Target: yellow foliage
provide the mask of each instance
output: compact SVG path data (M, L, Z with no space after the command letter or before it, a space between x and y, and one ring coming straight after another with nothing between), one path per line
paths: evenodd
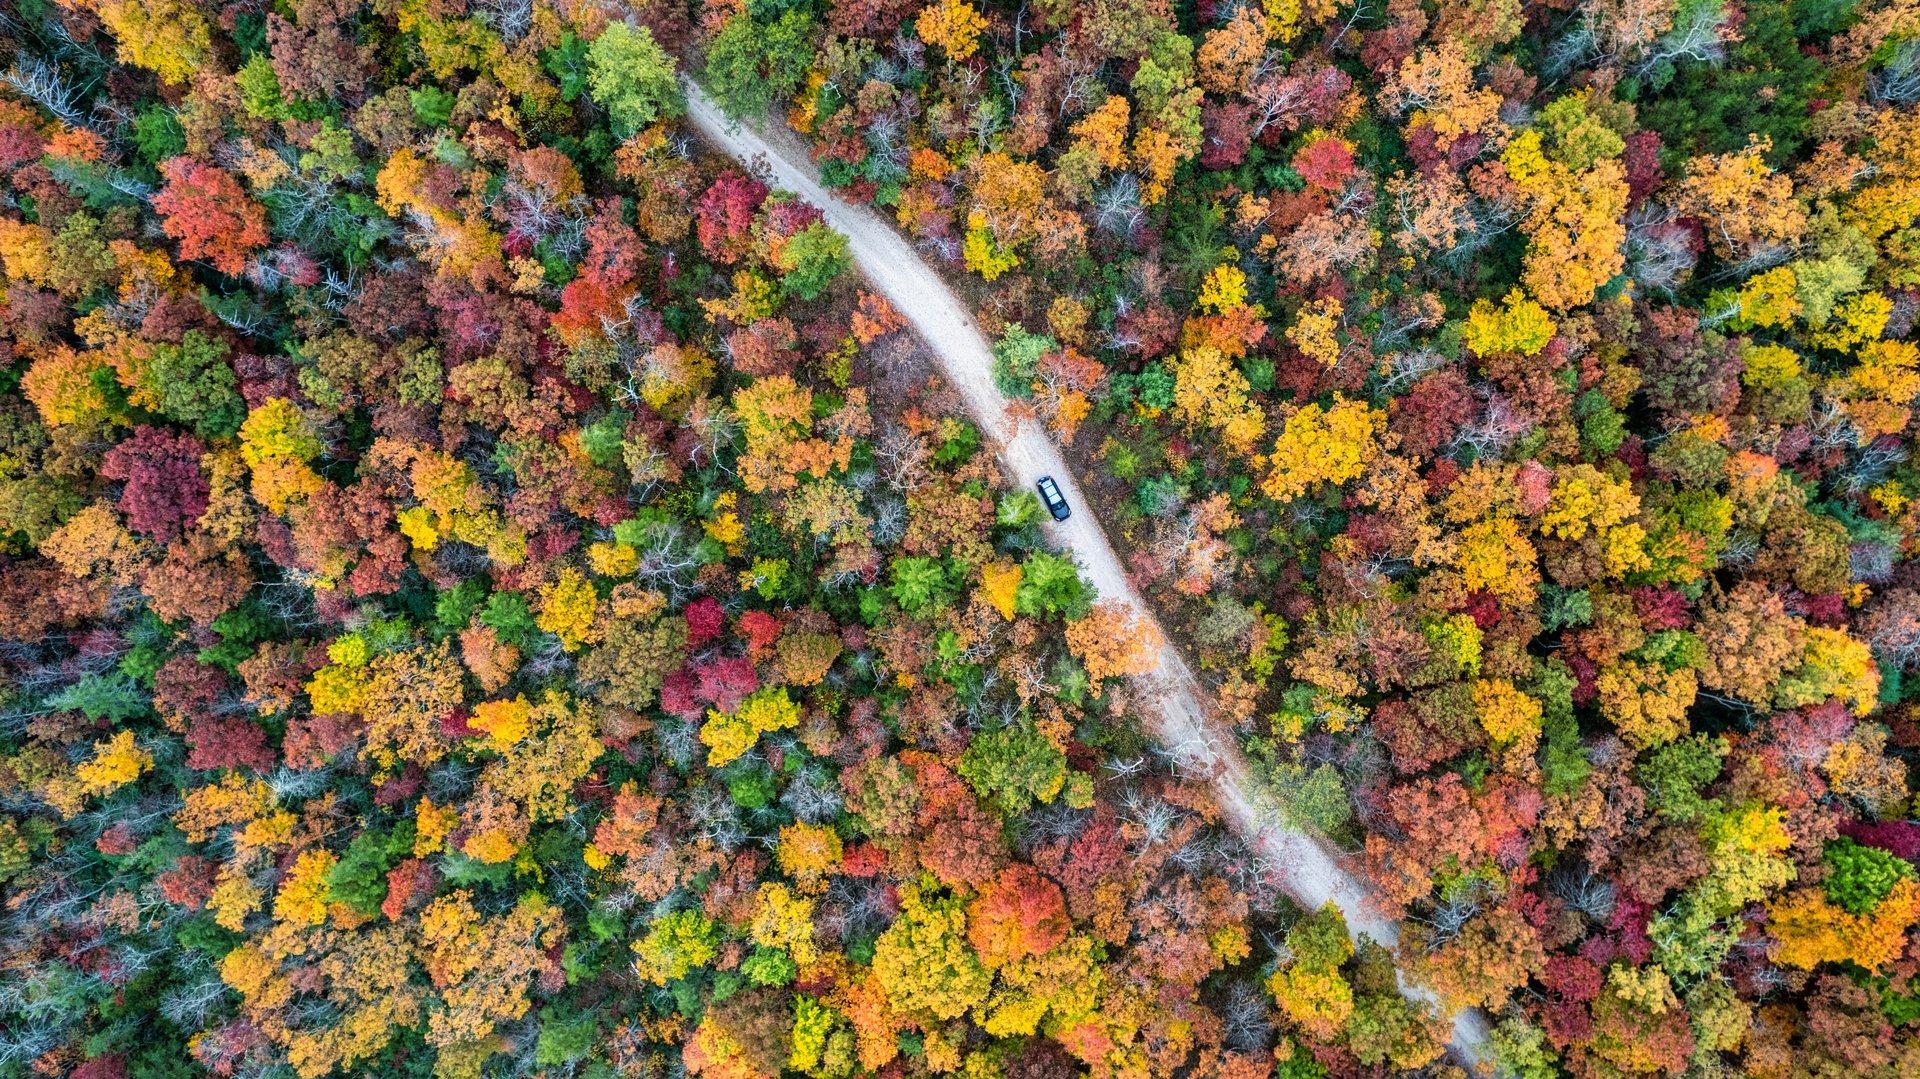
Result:
M1278 969L1265 983L1283 1013L1312 1037L1331 1040L1352 1013L1354 1006L1352 987L1337 969L1321 969L1294 964Z
M1531 605L1539 582L1534 549L1517 523L1509 517L1499 516L1475 521L1460 531L1453 558L1468 591L1485 591L1519 606Z
M1893 310L1892 302L1882 291L1862 292L1846 298L1836 305L1833 316L1826 327L1811 334L1809 339L1815 347L1846 352L1881 338Z
M1505 352L1516 352L1527 357L1536 354L1552 340L1557 327L1543 306L1528 298L1522 290L1515 288L1506 295L1499 307L1484 298L1475 301L1463 329L1463 339L1470 351L1482 356Z
M1803 375L1803 368L1799 356L1790 349L1779 345L1761 344L1749 344L1743 351L1744 366L1742 381L1744 385L1758 389L1778 388Z
M325 488L325 482L307 465L323 448L313 425L291 401L277 397L268 399L248 414L239 431L242 458L252 471L252 487L255 498L275 514Z
M1006 620L1011 621L1015 616L1015 602L1019 585L1023 577L1022 567L1018 563L997 562L984 565L981 571L981 592L993 608Z
M540 606L536 621L539 628L558 637L567 652L576 652L583 646L598 640L600 635L595 623L598 597L591 583L573 567L565 567L555 580L541 587Z
M510 700L493 700L476 705L468 725L490 736L496 749L504 750L526 737L530 728L533 707L522 694Z
M602 541L590 545L587 552L589 564L595 573L601 576L613 578L631 576L638 567L638 549L625 544Z
M922 41L938 46L952 60L963 60L975 54L980 34L986 29L987 23L981 13L965 0L937 0L917 14L915 28Z
M996 280L1000 275L1020 265L1020 258L1011 251L1003 249L985 227L972 224L974 218L970 218L970 226L963 239L962 251L965 265L988 281Z
M843 844L837 832L829 825L819 825L797 822L780 829L777 851L777 858L781 871L804 885L819 881L839 867L843 854Z
M1544 708L1539 701L1517 689L1509 680L1493 680L1477 680L1472 686L1472 699L1482 725L1492 743L1501 748L1512 746L1529 754L1540 733Z
M101 354L93 351L80 352L65 346L58 346L33 361L21 379L20 388L29 401L33 403L46 427L82 426L101 419L108 414L109 400L96 378L97 373L110 368Z
M1184 350L1171 365L1175 381L1173 414L1191 430L1200 429L1218 431L1229 449L1237 453L1250 449L1264 430L1264 417L1249 395L1250 383L1228 356L1216 348L1201 347Z
M1840 399L1858 431L1859 444L1864 445L1883 435L1896 434L1905 428L1911 417L1910 405L1920 392L1920 348L1908 341L1877 340L1869 343L1860 350L1857 364L1831 384L1831 392Z
M107 794L131 783L153 768L153 756L136 745L132 731L122 730L106 741L95 743L93 758L76 766L75 773L87 795Z
M1697 676L1690 667L1669 671L1655 664L1626 661L1600 672L1596 681L1601 711L1616 727L1629 745L1642 750L1674 740L1688 730L1687 713L1697 694Z
M1338 364L1341 347L1337 335L1344 306L1336 299L1323 299L1311 302L1301 311L1295 323L1287 329L1286 336L1302 354L1330 368Z
M222 869L206 905L218 925L233 932L244 932L246 917L259 909L264 896L261 890L237 864L230 863Z
M119 59L154 72L166 83L177 86L185 83L214 54L210 28L198 9L182 0L105 0L96 6L101 21L116 38Z
M786 884L778 882L761 883L756 895L750 933L753 942L762 946L786 951L798 965L804 967L819 961L820 951L814 940L813 922L815 899L795 894Z
M291 1000L293 992L290 982L280 971L279 966L259 946L246 941L232 950L222 959L220 973L222 981L237 992L250 1010L266 1012L280 1009Z
M1901 879L1880 903L1865 914L1854 915L1829 901L1821 888L1800 888L1769 906L1768 930L1781 942L1774 956L1776 962L1808 971L1823 963L1851 963L1875 972L1897 960L1905 949L1907 932L1920 917L1920 885L1911 879Z
M1247 295L1246 276L1238 267L1230 264L1223 264L1210 271L1204 279L1197 303L1200 308L1222 314L1245 305Z
M416 807L416 830L412 856L422 858L445 849L445 840L459 822L459 811L451 806L436 807L428 798L422 798Z
M1085 935L1074 935L1046 953L1027 956L999 968L997 981L988 998L975 1007L972 1014L983 1030L995 1037L1030 1036L1040 1029L1043 1021L1049 1030L1069 1027L1085 1021L1099 1019L1104 978L1094 952L1094 942Z
M1627 236L1623 220L1629 195L1623 167L1615 160L1601 159L1578 171L1543 155L1540 132L1529 130L1512 139L1501 159L1529 205L1525 228L1530 240L1523 273L1523 284L1549 308L1564 311L1591 302L1598 288L1618 274L1625 265L1623 246Z
M1127 162L1126 137L1130 120L1130 104L1124 95L1114 94L1107 97L1101 105L1073 124L1071 132L1076 141L1075 146L1085 148L1099 165L1109 169L1124 168Z
M1774 704L1785 708L1801 707L1835 699L1847 702L1856 716L1865 716L1873 709L1880 688L1880 670L1868 646L1850 636L1845 630L1811 626L1804 633L1805 650L1799 667L1777 684Z
M274 901L274 916L281 921L295 926L318 926L325 923L330 886L327 877L339 860L328 851L316 849L302 852L281 884Z
M513 859L518 850L518 843L510 830L496 827L479 830L468 837L461 846L461 851L469 857L486 864L499 864Z
M800 706L790 698L786 687L770 687L756 691L732 715L710 710L698 736L709 749L708 767L719 767L737 758L753 747L761 733L797 727L800 717Z
M1541 520L1541 532L1563 539L1579 540L1590 530L1604 530L1624 522L1639 512L1640 502L1627 481L1613 479L1587 463L1561 469L1555 476L1549 505Z
M317 715L342 714L357 714L363 709L369 677L360 667L337 664L330 664L316 671L306 685L312 712Z
M1380 452L1380 438L1386 427L1386 414L1363 401L1349 400L1336 393L1332 407L1323 409L1317 402L1306 405L1289 417L1269 457L1270 472L1261 488L1269 497L1282 502L1293 501L1320 484L1340 484L1359 477Z
M1756 327L1786 326L1801 314L1802 307L1798 294L1798 282L1794 270L1787 266L1780 266L1755 275L1744 282L1738 295L1740 323Z
M1791 177L1774 172L1762 156L1771 146L1766 139L1755 139L1743 152L1715 155L1702 155L1691 160L1675 194L1675 209L1704 223L1713 248L1723 258L1736 261L1790 246L1806 229L1806 214L1794 197Z

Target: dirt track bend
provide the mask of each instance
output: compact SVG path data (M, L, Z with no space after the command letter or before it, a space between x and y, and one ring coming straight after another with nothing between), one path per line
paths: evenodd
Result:
M1050 525L1051 538L1072 552L1101 597L1122 600L1146 618L1155 617L1130 580L1055 443L1039 424L1028 421L1009 429L1007 401L992 381L990 347L966 307L891 225L868 207L852 205L827 192L800 139L783 126L735 124L693 81L683 79L689 120L706 140L777 189L790 191L823 211L827 223L848 238L852 258L869 283L886 297L930 347L945 374L999 450L1017 488L1031 490L1038 477L1052 475L1075 510L1069 521ZM1143 712L1154 725L1156 737L1188 774L1210 776L1223 814L1269 865L1280 886L1311 910L1331 900L1343 911L1351 931L1395 948L1399 926L1370 909L1364 884L1344 868L1321 839L1285 824L1272 798L1251 775L1231 731L1216 729L1208 718L1200 685L1170 642L1161 648L1158 671L1139 680ZM1486 1020L1471 1009L1455 1015L1451 1048L1463 1064L1477 1065L1486 1055ZM1402 980L1408 995L1430 1001L1431 994Z

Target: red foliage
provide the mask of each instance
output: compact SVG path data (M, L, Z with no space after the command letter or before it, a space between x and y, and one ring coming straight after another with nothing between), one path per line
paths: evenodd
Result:
M1464 374L1459 368L1450 366L1423 376L1404 395L1393 400L1390 407L1389 429L1400 438L1401 450L1415 457L1430 457L1449 443L1477 413L1479 404Z
M194 718L185 736L191 749L187 758L187 767L203 770L230 769L248 769L263 772L273 767L276 757L275 752L262 728L244 718L211 716L203 714Z
M1661 141L1659 132L1651 130L1637 130L1626 137L1623 157L1631 202L1638 202L1657 189L1664 179L1659 160Z
M1338 192L1357 171L1352 150L1344 140L1337 138L1324 138L1309 144L1294 155L1292 166L1308 184L1330 192Z
M142 425L105 455L100 471L102 476L125 483L117 505L132 530L158 538L174 538L184 525L197 519L208 507L208 485L199 463L206 447L192 435Z
M176 860L173 867L160 874L154 879L167 901L196 911L202 908L212 892L217 864L199 855L184 855Z
M742 657L723 657L695 666L692 671L695 681L694 694L721 712L731 712L749 695L759 688L759 678L752 662Z
M725 615L717 600L710 597L703 597L687 605L682 614L687 624L689 648L697 648L716 638L724 629Z
M400 862L387 873L388 892L381 905L381 912L391 920L397 921L409 910L431 897L437 886L438 872L430 862L417 858L410 858Z
M1840 832L1861 844L1880 848L1910 862L1920 862L1920 821L1859 822L1850 820L1839 824Z
M751 252L752 244L751 228L754 217L768 194L766 185L728 169L720 175L702 196L695 208L697 234L704 251L712 261L725 265L737 263Z
M1200 162L1203 167L1210 169L1232 168L1242 163L1252 140L1251 119L1252 107L1244 102L1208 103L1202 110L1203 143Z
M265 211L246 195L232 175L219 168L181 155L161 164L161 171L168 184L151 199L167 234L178 241L182 259L206 259L221 272L235 276L244 270L249 256L268 242Z
M736 621L735 630L746 641L751 655L758 657L771 647L780 635L782 625L780 620L768 612L753 610L745 613Z
M996 966L1046 952L1063 942L1071 928L1061 888L1029 865L1015 862L1003 870L977 897L970 908L968 931L971 943L984 960Z

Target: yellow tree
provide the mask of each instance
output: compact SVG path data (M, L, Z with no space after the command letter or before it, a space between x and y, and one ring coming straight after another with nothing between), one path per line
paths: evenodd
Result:
M1293 501L1320 485L1344 483L1360 476L1381 451L1381 439L1386 427L1386 414L1362 401L1349 400L1337 394L1329 409L1311 402L1289 417L1268 458L1270 471L1262 486L1269 498L1284 502Z
M1590 302L1598 288L1617 275L1625 265L1624 246L1627 235L1624 219L1629 193L1622 165L1614 159L1601 159L1577 171L1542 154L1540 133L1527 130L1512 141L1501 159L1529 207L1524 227L1530 239L1521 282L1549 309L1564 311Z
M987 999L993 978L968 944L965 905L959 898L929 896L923 883L913 883L900 887L900 914L875 943L873 968L895 1009L944 1021L957 1018Z
M1771 147L1767 139L1756 139L1742 152L1694 157L1688 164L1686 174L1677 186L1674 201L1676 209L1705 223L1712 247L1722 258L1739 261L1786 249L1804 233L1808 218L1794 196L1793 179L1768 167L1762 155Z
M1243 453L1251 449L1264 430L1264 417L1250 396L1250 383L1226 354L1213 347L1200 347L1184 350L1171 365L1175 381L1173 414L1191 430L1217 431L1229 449L1236 453Z
M938 0L920 11L915 20L915 29L922 40L941 49L950 60L964 60L976 53L979 36L987 27L986 20L978 10L965 0Z

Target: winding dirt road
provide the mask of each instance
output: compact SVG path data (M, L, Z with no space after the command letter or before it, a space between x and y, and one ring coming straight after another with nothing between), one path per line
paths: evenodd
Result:
M1068 521L1050 525L1051 538L1074 554L1084 574L1103 598L1121 600L1147 619L1155 617L1128 577L1068 466L1050 436L1035 422L1010 423L1006 399L993 383L989 345L966 307L888 222L870 209L845 202L825 189L806 149L789 129L733 123L696 83L683 79L689 120L707 141L776 188L792 192L822 210L827 223L848 238L852 257L862 273L929 345L943 371L997 447L1016 487L1029 490L1042 475L1052 475L1076 511ZM1199 683L1171 643L1162 646L1157 671L1140 679L1141 703L1157 738L1186 773L1210 779L1223 812L1282 888L1310 910L1332 901L1343 911L1351 932L1396 948L1400 926L1372 911L1363 885L1319 838L1285 824L1272 797L1251 774L1231 732L1210 723ZM1486 1056L1486 1021L1476 1010L1455 1015L1451 1047L1461 1063L1474 1067ZM1403 989L1415 999L1432 1000L1431 994L1402 980Z

